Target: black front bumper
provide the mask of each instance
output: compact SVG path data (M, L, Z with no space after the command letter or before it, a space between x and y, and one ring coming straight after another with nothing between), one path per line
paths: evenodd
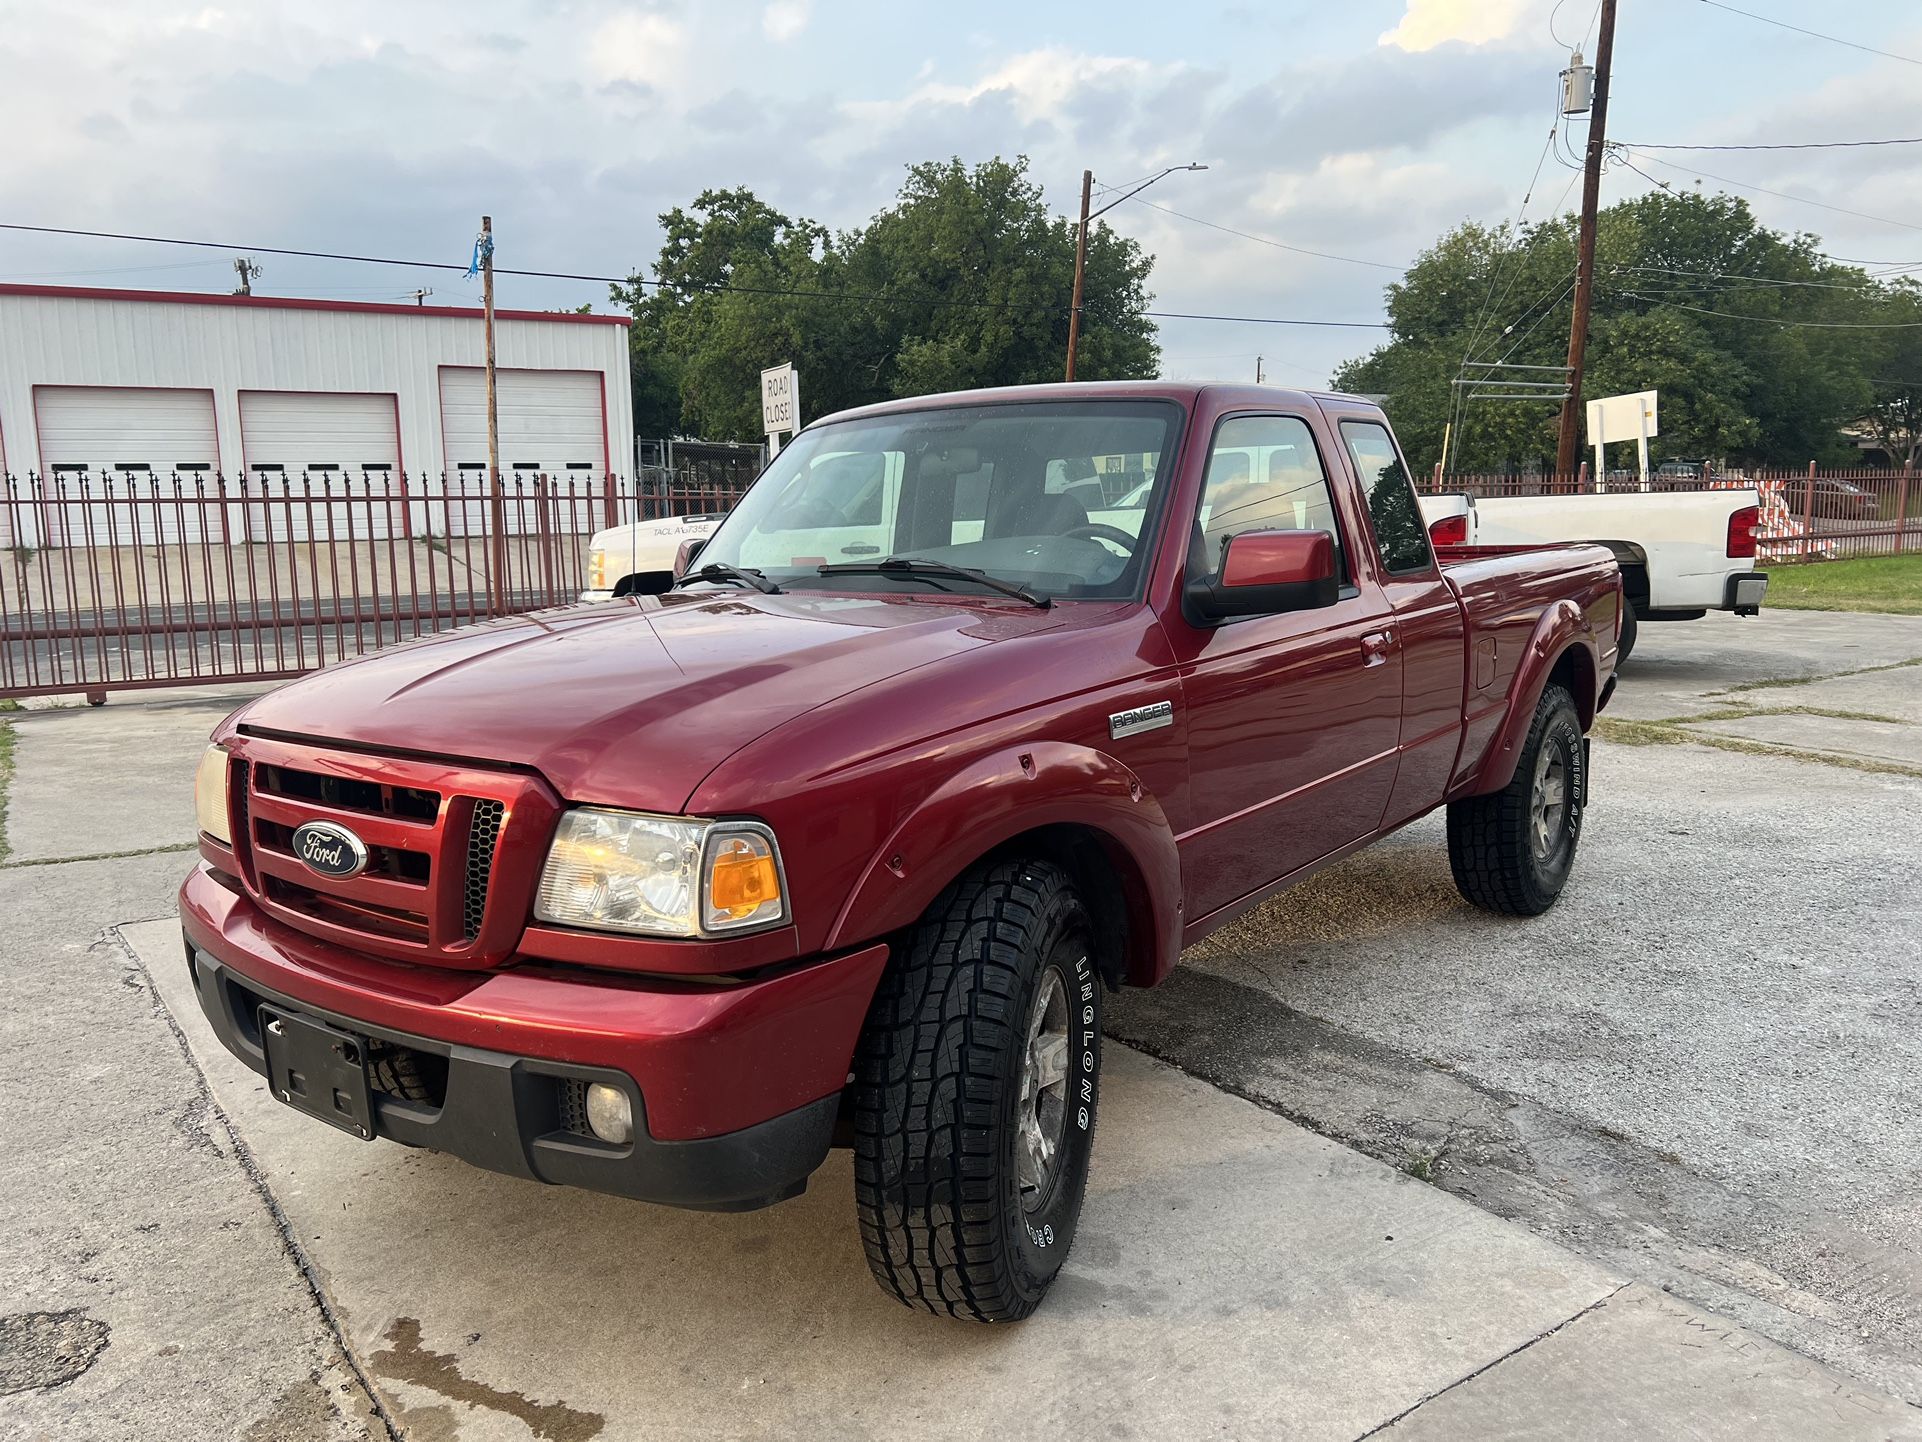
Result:
M293 1001L259 986L188 942L187 960L201 1008L224 1046L252 1070L268 1074L257 1012L263 1003L314 1018L386 1046L407 1048L435 1059L433 1075L446 1071L437 1101L408 1100L375 1090L372 1102L375 1135L446 1153L495 1172L685 1208L722 1211L752 1210L798 1194L829 1151L840 1099L833 1095L739 1131L695 1140L659 1141L648 1135L644 1101L631 1078L622 1072L519 1056L398 1033ZM603 1082L626 1091L634 1110L635 1139L621 1146L569 1128L569 1084Z

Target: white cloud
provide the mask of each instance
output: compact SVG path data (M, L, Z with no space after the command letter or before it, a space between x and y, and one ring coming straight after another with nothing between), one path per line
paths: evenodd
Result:
M892 121L919 107L935 105L969 106L985 99L1006 99L1017 118L1025 123L1058 118L1077 93L1109 83L1132 84L1148 79L1157 69L1145 60L1129 57L1086 55L1056 47L1018 54L973 83L924 82L897 100L858 101L845 107L850 116L867 121Z
M1420 53L1451 42L1479 45L1505 40L1515 33L1532 6L1529 0L1407 0L1406 10L1398 26L1380 36L1380 44Z
M772 0L763 11L761 24L764 36L775 43L785 43L797 37L805 28L810 18L811 0Z
M626 81L658 86L671 82L683 75L688 36L682 24L663 15L623 10L609 18L594 31L589 42L589 59L594 72L606 81Z

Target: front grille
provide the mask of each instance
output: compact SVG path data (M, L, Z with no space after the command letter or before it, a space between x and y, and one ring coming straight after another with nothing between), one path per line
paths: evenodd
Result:
M431 824L438 816L441 798L438 792L421 788L328 775L283 765L259 764L254 769L254 787L259 793L294 801L305 801L336 809Z
M531 905L534 877L493 865L515 829L537 838L551 829L560 805L541 780L527 773L365 752L241 733L236 742L234 822L238 866L244 886L278 920L345 946L390 958L458 968L495 967L513 954ZM291 840L300 825L327 820L353 831L367 850L367 864L356 874L335 877L315 871L296 855Z
M478 936L484 917L493 860L506 807L500 801L488 799L475 800L469 831L463 899L463 937L468 940Z
M330 893L277 876L262 875L263 895L287 908L326 923L413 944L424 944L430 940L430 924L426 912L385 906Z

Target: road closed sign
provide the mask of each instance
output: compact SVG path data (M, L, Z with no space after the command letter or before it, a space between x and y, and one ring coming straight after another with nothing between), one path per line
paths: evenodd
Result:
M791 362L761 371L763 423L764 434L769 436L783 432L792 433L800 428L799 415L798 380Z

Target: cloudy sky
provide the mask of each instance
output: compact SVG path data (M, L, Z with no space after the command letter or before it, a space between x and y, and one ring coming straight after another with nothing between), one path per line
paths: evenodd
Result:
M1175 175L1108 217L1155 252L1157 309L1305 319L1379 321L1382 285L1437 232L1460 220L1514 217L1534 176L1531 219L1576 201L1575 172L1544 152L1568 47L1592 42L1593 0L1350 0L1346 3L905 3L901 0L506 0L181 4L160 0L0 1L0 221L447 261L465 259L481 211L494 215L501 265L602 274L644 267L658 251L657 213L708 186L748 185L777 207L839 227L858 223L891 197L910 161L1027 153L1052 205L1072 208L1083 166L1116 187L1169 164L1204 161L1207 173ZM1922 67L1794 34L1702 0L1622 0L1610 136L1632 143L1756 143L1922 136ZM1844 151L1664 153L1649 174L1688 186L1702 171L1797 198L1747 193L1767 224L1820 232L1835 255L1922 267L1922 146ZM213 251L0 232L0 280L190 290L231 289L231 256ZM1169 376L1250 378L1259 353L1273 381L1315 385L1380 332L1181 320L1162 325ZM385 300L431 285L435 304L477 299L460 275L267 256L260 292ZM1739 7L1922 59L1922 9L1911 0L1742 0ZM605 286L504 278L505 306L606 305ZM1647 186L1620 168L1604 179L1604 202ZM1338 257L1308 256L1228 230Z

